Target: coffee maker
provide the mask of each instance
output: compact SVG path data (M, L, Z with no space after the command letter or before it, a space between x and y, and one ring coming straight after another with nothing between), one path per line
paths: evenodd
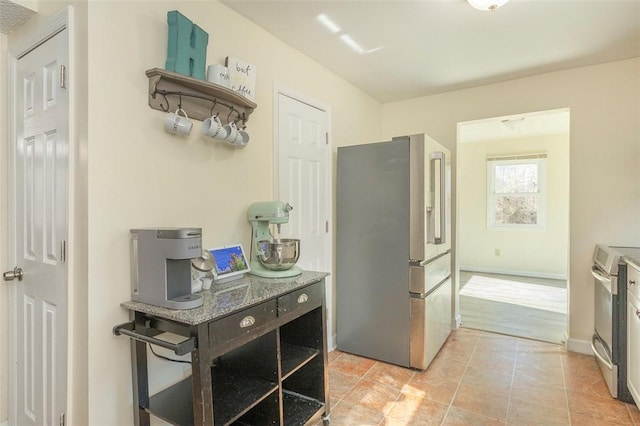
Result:
M192 294L191 281L191 260L202 255L201 240L202 233L201 228L160 228L156 229L130 229L131 259L132 287L132 300L173 309L189 309L201 306L203 302L202 296L198 294Z

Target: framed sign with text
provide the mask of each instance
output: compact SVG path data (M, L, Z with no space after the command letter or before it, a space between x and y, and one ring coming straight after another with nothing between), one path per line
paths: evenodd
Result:
M226 65L228 69L230 89L239 94L252 101L256 100L255 99L256 69L255 65L234 57L228 56L226 59Z

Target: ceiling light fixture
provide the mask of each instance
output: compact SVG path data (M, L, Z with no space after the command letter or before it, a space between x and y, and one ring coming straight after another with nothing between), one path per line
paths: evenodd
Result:
M344 34L340 36L341 40L355 51L359 53L365 53L365 52L364 48L357 43L353 38L346 34Z
M526 117L521 117L517 118L505 119L501 120L502 124L511 130L515 130L519 128L522 124Z
M483 11L489 11L493 12L494 11L508 2L510 0L466 0L473 8Z
M351 49L360 54L369 54L377 51L383 49L384 46L380 46L370 49L365 49L356 41L352 37L347 34L343 34L339 36L341 40L351 48Z
M325 14L321 14L316 17L316 18L320 23L333 33L337 33L341 31L341 28L334 22Z

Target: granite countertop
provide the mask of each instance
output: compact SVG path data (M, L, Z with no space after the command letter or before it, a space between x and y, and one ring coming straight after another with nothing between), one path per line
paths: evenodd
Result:
M278 296L319 281L330 274L324 272L304 271L296 277L277 279L265 278L249 275L237 280L221 284L213 284L210 290L204 290L198 293L203 295L203 305L197 308L180 310L176 310L134 301L122 302L121 306L130 310L149 314L157 317L192 325L203 323Z

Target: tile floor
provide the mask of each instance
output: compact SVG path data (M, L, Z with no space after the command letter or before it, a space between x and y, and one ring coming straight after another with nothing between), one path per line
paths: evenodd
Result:
M640 412L635 405L622 403L610 397L594 358L586 355L566 352L562 346L467 329L459 329L452 334L436 358L425 372L419 372L338 351L329 353L329 365L332 426L390 425L482 425L497 424L520 425L640 425Z

